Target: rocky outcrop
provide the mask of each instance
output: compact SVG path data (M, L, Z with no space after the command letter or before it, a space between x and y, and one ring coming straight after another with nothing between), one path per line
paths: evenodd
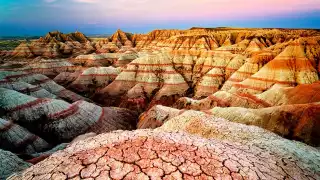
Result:
M154 129L161 126L167 121L172 118L177 116L183 111L176 109L164 106L159 105L155 105L157 106L154 106L149 110L145 112L140 115L139 120L137 127L139 129L150 129L148 128Z
M101 103L110 104L111 103L118 104L123 104L124 107L134 108L138 107L147 107L149 103L153 104L162 103L168 105L172 104L177 99L185 94L189 87L185 81L183 76L176 71L169 56L163 52L143 55L127 65L127 68L122 71L113 82L96 95L96 97L104 96L106 101ZM122 96L126 96L124 100L120 101ZM110 101L111 97L113 101Z
M0 179L3 180L7 179L11 174L21 171L31 166L31 164L24 161L14 154L8 151L3 151L5 150L0 149L0 163L1 167L0 170Z
M61 72L72 72L81 68L74 65L68 61L63 59L34 59L33 62L29 63L22 68L20 68L20 70L28 72L31 72L41 74L52 77L54 77L60 73Z
M260 93L270 88L275 85L288 86L293 86L299 84L310 84L314 82L319 80L318 73L315 67L313 66L311 61L306 56L304 51L304 47L299 41L295 41L289 45L276 57L260 69L258 72L241 82L233 85L234 88L238 88L237 92L238 91L244 92L248 92L252 94ZM231 91L235 91L233 88Z
M317 131L320 125L319 118L320 109L318 103L313 103L309 104L302 104L278 106L267 108L253 109L237 107L231 107L225 108L217 107L205 111L206 116L220 117L230 121L248 125L254 125L266 129L286 138L301 141L310 145L319 146L320 142L319 140L320 135ZM182 124L185 121L181 120L186 116L178 116L186 111L157 105L152 108L141 115L139 118L138 128L156 128L161 126L166 122L172 119L180 119ZM192 111L186 114L196 113L201 113L198 111Z
M310 146L319 146L320 110L319 81L320 35L318 30L261 29L221 28L194 28L187 30L155 30L147 34L130 34L119 30L108 38L87 38L79 32L67 35L57 32L52 32L40 39L27 44L22 44L12 53L13 57L20 57L19 61L5 61L0 72L0 148L16 153L21 158L35 165L20 173L14 174L11 179L155 179L319 179L320 150ZM102 107L67 89L71 89L100 104L108 106L116 106L121 108ZM113 131L120 129L132 130L137 126L140 130L133 131ZM142 113L137 123L137 113Z
M3 87L11 89L16 90L22 93L26 93L30 95L34 95L36 97L42 97L53 98L58 97L65 100L69 102L74 102L80 100L84 100L85 98L69 90L68 90L61 86L57 84L52 80L44 75L24 72L20 71L21 72L5 71L0 71L0 86Z
M39 135L45 139L55 143L70 141L77 136L89 132L93 132L100 133L120 129L134 129L136 122L136 114L126 109L101 107L85 101L78 101L72 104L70 104L64 101L60 100L44 98L36 98L19 93L15 91L2 88L0 88L0 93L1 99L0 103L2 112L4 112L6 117L10 117L10 119L19 124L21 124L32 132Z
M250 109L238 107L222 108L216 107L208 111L206 111L216 117L221 117L233 122L238 122L244 124L253 125L258 126L278 134L289 139L297 140L318 147L320 144L319 139L320 135L317 129L320 129L320 107L318 103L314 103L310 104L304 104L290 105L276 106L268 108L256 109Z
M29 58L34 57L34 55L30 48L30 46L26 43L24 42L22 43L17 47L15 49L10 55L13 57L18 58Z
M123 53L121 53L119 57L114 64L114 66L119 67L126 67L127 63L128 64L139 57L137 53L136 51L135 53L135 51L131 49L132 50L128 50Z
M136 109L142 111L151 107L155 104L164 104L170 106L182 96L186 96L186 98L179 100L178 104L190 104L190 97L196 100L204 98L205 109L209 109L215 106L240 106L253 108L268 107L275 105L259 98L259 94L278 87L294 87L298 85L311 84L318 81L319 77L317 69L319 56L317 52L320 46L318 32L311 30L288 30L266 29L217 29L168 30L157 30L145 35L132 35L132 41L139 53L139 57L127 65L115 80L100 92L96 93L98 97L103 96L111 101L106 102L100 101L100 103ZM161 84L167 85L170 83L162 83L169 72L175 77L175 85L179 84L178 88L163 88ZM115 37L125 36L118 33ZM163 96L163 92L168 93Z
M30 132L26 129L11 121L5 120L0 118L0 138L1 140L0 144L0 148L3 149L13 152L23 154L31 154L43 151L48 149L52 146L51 145L41 138Z
M110 66L111 67L95 67L89 68L83 71L68 87L73 90L77 92L86 93L92 94L100 89L105 87L110 83L120 74L120 70L119 68L115 68Z
M71 178L122 179L147 179L154 178L171 179L202 178L206 179L215 178L228 179L237 178L260 179L258 178L275 179L281 179L286 178L301 179L316 178L320 176L317 173L319 153L316 149L294 143L284 144L288 142L275 135L268 133L257 140L268 139L278 141L277 145L278 149L273 148L267 150L257 145L250 145L250 142L244 140L242 143L235 143L232 141L223 141L219 139L210 140L182 133L171 133L156 131L142 130L131 132L116 132L104 134L75 143L70 146L66 149L57 153L45 160L29 168L22 173L13 176L9 179L31 179L38 178L45 179L56 178L60 179ZM312 152L300 162L301 155L294 153L296 151L308 151ZM254 127L251 131L260 131L262 130ZM287 146L293 147L290 151L286 151Z
M54 32L50 32L46 35L37 40L27 43L22 43L9 54L8 55L14 58L30 58L38 56L49 58L66 57L74 55L81 53L91 53L95 51L88 38L83 34L77 31L78 32L68 34L64 34L55 30Z
M79 71L71 72L62 72L59 74L53 79L56 83L61 85L65 87L69 85L78 78L81 73L82 75L83 70L77 70Z
M132 34L128 33L126 33L122 31L119 28L110 38L111 42L115 43L118 47L125 46L133 47L133 45L131 39Z
M113 64L120 56L119 54L113 53L103 53L101 54L80 55L76 57L76 58L72 60L72 62L78 65L85 66L85 67L100 66L109 66Z
M271 88L262 93L256 95L247 93L241 93L237 92L235 93L228 91L223 91L221 90L211 95L206 98L199 100L191 98L185 97L179 99L173 106L179 109L207 110L216 107L236 107L255 108L253 109L268 107L283 105L315 103L320 101L319 92L320 84L318 80L317 82L311 84L307 84L299 85L295 87L285 87L277 85L272 86Z

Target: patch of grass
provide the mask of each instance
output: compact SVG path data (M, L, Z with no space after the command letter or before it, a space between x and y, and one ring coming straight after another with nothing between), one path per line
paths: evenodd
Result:
M12 50L18 46L22 41L20 40L0 40L0 50Z

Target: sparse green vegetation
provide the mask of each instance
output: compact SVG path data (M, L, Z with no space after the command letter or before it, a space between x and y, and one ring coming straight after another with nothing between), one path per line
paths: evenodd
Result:
M22 41L23 40L0 40L0 50L11 50L17 47Z

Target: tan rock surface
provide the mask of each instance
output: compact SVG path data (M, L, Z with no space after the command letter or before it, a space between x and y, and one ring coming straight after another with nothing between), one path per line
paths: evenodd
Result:
M165 123L172 120L170 119L180 120L182 125L184 122L184 118L188 115L180 116L186 111L189 115L193 113L197 114L201 114L212 117L220 117L230 121L248 125L254 125L268 130L286 138L301 141L313 146L319 146L320 141L319 140L320 135L317 130L319 129L320 122L319 121L319 114L320 112L318 103L311 103L309 104L302 104L290 105L276 106L268 108L253 109L238 107L228 107L226 108L216 107L205 112L180 110L168 107L158 105L143 113L139 118L138 128L155 128L160 127Z
M315 149L305 146L299 146L294 143L285 146L290 146L295 149L287 152L283 146L286 141L275 135L263 136L279 141L279 149L266 150L258 146L242 143L235 143L231 141L223 141L218 139L210 140L182 133L168 133L156 131L144 130L138 130L133 132L123 131L99 135L95 137L74 143L66 149L55 154L43 161L29 168L22 173L9 178L12 179L32 179L39 178L43 179L58 178L72 178L121 179L147 179L151 178L164 179L175 179L198 178L210 179L217 178L225 179L240 178L257 179L261 178L276 179L290 178L299 179L317 178L319 175L316 169L318 168L317 160L319 157L319 151ZM301 156L292 152L306 150L314 152L305 158L311 161L299 161Z

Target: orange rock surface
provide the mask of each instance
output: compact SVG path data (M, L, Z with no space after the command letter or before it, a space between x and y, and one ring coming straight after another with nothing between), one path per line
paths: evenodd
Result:
M35 164L21 173L14 174L10 179L63 179L67 178L82 179L216 179L319 179L320 157L319 147L320 109L320 34L318 30L306 29L200 28L196 27L186 30L155 30L145 34L132 34L117 30L112 36L101 38L88 38L80 32L65 34L58 32L51 32L38 40L23 43L11 52L1 52L0 77L0 148L19 154L14 158L17 163L24 160ZM13 166L6 171L0 171L0 179L28 167L28 163L21 169ZM135 129L136 127L143 130L103 133L119 129ZM85 135L75 138L83 133L89 133L90 139ZM76 138L66 149L67 144Z

